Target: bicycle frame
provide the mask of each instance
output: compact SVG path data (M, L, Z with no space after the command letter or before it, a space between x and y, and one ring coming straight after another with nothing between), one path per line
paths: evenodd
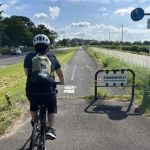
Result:
M45 106L41 106L39 114L40 124L41 127L39 128L41 129L40 134L41 132L40 136L40 140L39 145L44 148L45 148L46 134L47 125L46 127L47 123L47 117L46 119L47 109L46 110ZM41 150L45 150L43 149L41 148Z
M46 133L46 128L47 130L46 124L47 126L47 120L46 116L47 110L45 107L46 106L41 105L43 106L40 106L39 113L36 121L33 127L31 138L30 146L30 150L35 150L36 145L37 146L37 150L45 150Z

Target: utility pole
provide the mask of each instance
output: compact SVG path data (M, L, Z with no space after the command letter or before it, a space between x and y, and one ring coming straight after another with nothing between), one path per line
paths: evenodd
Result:
M123 29L124 27L122 23L122 31L121 38L121 42L123 42L124 32L123 30L125 29Z

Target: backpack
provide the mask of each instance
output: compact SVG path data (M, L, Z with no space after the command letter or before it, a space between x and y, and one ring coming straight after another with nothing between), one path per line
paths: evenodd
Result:
M47 56L45 55L41 55L37 54L36 56L32 58L32 66L31 81L36 84L41 85L53 84L54 83L54 79L51 71L51 62Z

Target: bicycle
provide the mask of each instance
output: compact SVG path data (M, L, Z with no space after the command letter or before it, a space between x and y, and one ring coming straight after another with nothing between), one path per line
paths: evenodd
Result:
M47 109L44 105L40 105L39 107L38 116L33 126L31 137L30 141L30 145L29 150L46 150L45 146L45 142L47 139L46 135L47 127ZM55 82L55 85L59 84L61 82ZM56 92L57 94L57 89Z

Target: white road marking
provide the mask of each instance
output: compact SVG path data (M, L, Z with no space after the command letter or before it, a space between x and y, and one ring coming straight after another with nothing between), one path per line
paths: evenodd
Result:
M75 93L75 90L76 86L70 85L66 85L68 86L64 86L64 93Z
M72 82L74 79L76 69L76 65L75 64L74 68L71 79Z

